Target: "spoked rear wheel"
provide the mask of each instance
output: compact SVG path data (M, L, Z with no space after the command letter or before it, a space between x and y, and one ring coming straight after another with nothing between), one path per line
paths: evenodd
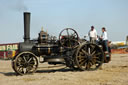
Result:
M77 50L75 58L76 64L80 70L84 71L85 70L95 70L99 68L102 64L104 60L104 55L102 50L98 45L90 43L83 43Z
M18 54L12 62L12 66L14 70L17 74L22 75L33 73L37 70L38 65L38 61L36 55L30 52L23 52L19 54Z

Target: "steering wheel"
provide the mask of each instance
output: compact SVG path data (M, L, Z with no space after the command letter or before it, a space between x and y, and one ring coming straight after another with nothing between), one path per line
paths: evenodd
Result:
M61 45L66 48L74 48L78 46L79 44L79 38L78 34L74 29L70 28L65 28L67 29L63 29L60 33L59 36L59 40Z

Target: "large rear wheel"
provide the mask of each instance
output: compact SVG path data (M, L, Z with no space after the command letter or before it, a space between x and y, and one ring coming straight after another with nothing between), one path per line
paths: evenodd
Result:
M82 44L81 44L79 48L77 50L75 58L76 64L80 70L84 71L85 70L95 70L99 68L102 64L104 60L104 54L102 50L98 45L90 43L84 43Z

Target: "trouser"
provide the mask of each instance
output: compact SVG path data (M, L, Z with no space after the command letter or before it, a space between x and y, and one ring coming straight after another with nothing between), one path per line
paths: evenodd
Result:
M92 43L96 43L96 38L94 37L90 37L90 42Z
M105 51L108 51L109 53L108 44L108 40L103 40L104 45L105 47Z

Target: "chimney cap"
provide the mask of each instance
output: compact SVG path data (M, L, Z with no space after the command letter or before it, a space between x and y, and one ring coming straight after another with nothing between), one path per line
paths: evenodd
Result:
M24 12L24 14L30 14L30 12Z

